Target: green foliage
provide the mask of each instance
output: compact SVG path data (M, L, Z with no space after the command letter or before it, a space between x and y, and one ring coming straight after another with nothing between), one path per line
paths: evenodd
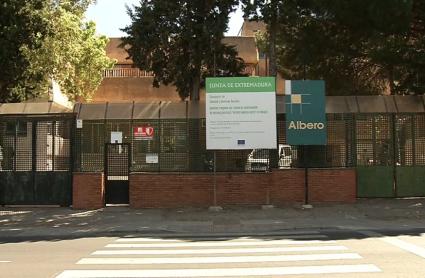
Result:
M29 97L36 97L39 95L38 84L44 80L44 72L39 72L29 71L30 63L29 59L22 53L21 46L24 45L30 50L37 49L41 46L40 42L47 36L48 30L48 24L38 15L46 6L46 1L42 0L3 0L0 5L0 98L0 102L19 102L25 100Z
M308 79L325 79L327 86L327 94L334 95L380 94L387 91L393 94L423 94L425 90L425 76L424 72L425 64L425 0L391 0L387 1L371 0L286 0L284 5L279 6L279 21L277 33L277 51L279 72L287 79L302 79L303 71L303 61L305 57ZM303 58L303 49L305 54Z
M3 58L10 62L1 69L10 74L4 77L4 84L11 84L5 87L0 80L1 102L18 102L46 94L52 85L52 79L59 84L63 93L71 100L75 100L75 96L83 96L88 102L103 79L102 70L112 68L115 62L108 58L104 49L108 41L107 37L97 35L94 22L84 20L84 13L92 0L35 0L29 1L7 0L12 5L8 7L11 19L5 20L5 32L0 33L0 40L3 34L6 38L2 46L13 50L14 56L5 54ZM19 21L13 18L14 13L20 15ZM20 2L28 4L18 6ZM14 7L13 12L9 7Z
M85 100L90 101L92 96L97 88L103 80L102 70L112 68L116 61L111 61L106 55L105 47L109 40L106 36L97 35L95 22L84 20L84 13L91 1L87 0L81 1L52 0L52 8L44 10L43 17L50 21L52 30L42 43L42 47L34 51L32 51L23 47L23 51L31 61L31 70L38 71L42 69L47 69L50 78L54 80L60 85L62 90L70 100L74 100L76 96L82 96Z
M237 52L234 46L225 45L221 42L227 27L229 14L234 11L239 1L233 0L214 0L210 1L184 0L171 1L167 0L141 0L139 6L127 7L127 11L132 23L121 30L129 35L122 38L122 47L126 50L135 67L154 72L153 86L168 85L175 85L181 99L199 100L199 90L204 87L205 76L214 76L214 57L215 55L216 76L238 76L243 74L244 68L243 60L237 56Z

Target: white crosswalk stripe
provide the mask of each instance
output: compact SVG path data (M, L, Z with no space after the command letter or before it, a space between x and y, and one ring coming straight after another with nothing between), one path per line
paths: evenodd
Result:
M180 239L174 239L152 238L137 238L132 237L128 238L121 238L116 240L116 242L182 242L182 240ZM305 235L310 236L309 238L313 235L318 235L321 233L318 231L287 231L285 232L279 233L279 236L274 236L275 239L282 239L288 236L294 236ZM216 239L225 239L228 241L236 241L251 240L252 242L252 237L239 237L235 239L230 238L226 237L221 237L217 236ZM210 241L212 237L197 237L196 240L199 241ZM292 238L294 237L289 237Z
M257 276L285 275L304 274L324 274L353 273L380 272L380 269L375 266L370 264L364 265L340 265L318 266L294 267L282 267L260 268L245 268L223 269L188 269L166 270L86 270L82 271L74 270L65 271L56 278L59 278L135 278L168 277L223 277L230 276L234 277Z
M291 232L270 238L251 237L231 238L192 238L172 239L150 238L121 238L99 250L92 253L90 257L83 258L76 263L76 268L64 271L55 278L96 278L105 277L126 278L131 277L135 278L156 277L160 278L171 277L236 277L259 276L274 276L320 274L335 274L350 273L365 273L382 272L379 268L372 264L364 263L354 264L363 259L358 253L347 252L348 248L341 245L318 232ZM309 262L315 262L315 265L304 265Z
M161 243L155 244L138 244L140 243L132 244L109 244L105 247L112 248L160 248L167 247L165 248L176 247L207 247L230 246L248 246L271 245L297 245L314 244L318 244L335 243L333 240L332 242L326 241L320 241L316 240L312 241L294 241L272 240L274 241L258 242L245 242L247 241L239 242L201 242L171 243L165 244ZM321 238L325 238L324 236Z
M276 248L278 247L270 248L253 248L231 249L194 249L172 250L164 249L166 250L100 250L93 253L93 255L160 255L183 254L227 254L250 253L265 253L288 252L294 252L317 251L328 251L343 250L347 250L348 248L344 246L310 246L308 247L288 247Z
M355 253L337 253L335 254L318 254L296 255L287 255L265 256L248 256L226 257L201 257L179 258L85 258L76 263L79 264L184 264L182 263L191 264L203 264L207 263L211 264L216 263L234 263L257 262L275 262L304 261L327 260L350 259L359 259L363 257Z

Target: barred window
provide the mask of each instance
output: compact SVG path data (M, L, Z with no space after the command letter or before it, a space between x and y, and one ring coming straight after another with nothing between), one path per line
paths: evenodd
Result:
M17 135L18 136L23 137L27 137L28 129L27 122L19 121L15 121L17 122L7 122L6 135L13 136Z

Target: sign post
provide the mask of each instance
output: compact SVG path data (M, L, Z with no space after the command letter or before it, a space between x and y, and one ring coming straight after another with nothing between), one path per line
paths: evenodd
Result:
M206 148L209 150L233 150L256 149L277 149L276 117L276 81L275 77L238 77L222 78L206 78ZM214 176L214 207L216 207L216 181ZM214 170L216 166L216 156L214 156Z
M325 85L325 81L296 81L286 80L285 87L286 94L285 98L286 108L286 130L287 144L292 145L305 146L304 155L304 160L306 172L306 191L305 202L307 205L309 201L308 188L308 180L309 146L314 145L326 145L326 112Z

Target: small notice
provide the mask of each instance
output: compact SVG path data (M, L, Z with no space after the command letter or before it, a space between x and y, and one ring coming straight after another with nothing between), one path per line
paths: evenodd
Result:
M146 163L158 163L158 154L146 154Z
M154 127L150 126L138 126L134 127L134 136L135 140L153 140L154 136Z
M111 143L120 144L122 143L122 132L111 132Z
M77 119L76 122L76 128L83 128L83 120L81 119Z

